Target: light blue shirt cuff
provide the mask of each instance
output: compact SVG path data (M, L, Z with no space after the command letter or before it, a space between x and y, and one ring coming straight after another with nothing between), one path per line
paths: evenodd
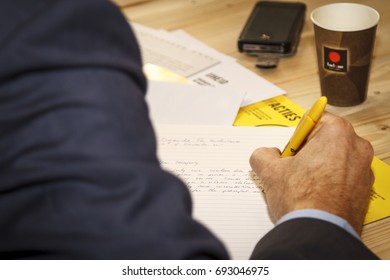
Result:
M342 228L357 238L360 239L360 237L350 224L344 219L328 212L316 209L302 209L300 210L296 210L285 215L280 218L276 224L277 225L289 220L297 218L313 218L318 219L332 223Z

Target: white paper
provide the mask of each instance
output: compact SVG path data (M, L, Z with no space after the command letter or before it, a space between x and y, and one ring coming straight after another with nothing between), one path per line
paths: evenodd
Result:
M285 93L285 91L242 66L236 62L234 58L221 53L214 49L209 47L182 30L178 30L171 32L164 30L157 30L138 24L132 23L141 47L144 64L149 63L163 67L181 76L187 78L192 84L204 85L214 87L220 87L245 93L241 106L245 106L254 103Z
M158 154L163 168L167 169L178 176L186 183L190 190L193 198L194 218L203 223L223 241L233 259L248 259L258 241L274 226L269 218L265 201L252 176L249 161L250 154L258 147L277 147L281 149L285 146L293 132L294 128L258 127L208 126L181 126L157 125L156 130L158 141Z
M176 30L169 33L172 37L170 38L175 39L176 39L176 41L180 42L181 45L185 45L191 49L195 49L201 52L217 59L222 63L226 63L235 62L236 60L235 58L231 57L220 52L208 46L202 42L193 37L183 30Z
M225 63L217 65L190 77L191 82L196 84L224 88L237 89L245 92L245 96L241 106L244 106L280 95L285 93L285 91L247 69L239 64L234 62L226 65Z
M181 44L184 44L192 49L197 49L206 54L219 60L221 62L187 78L194 84L205 85L215 87L220 87L234 89L245 92L245 96L241 106L245 106L254 103L280 95L285 93L285 91L244 67L237 63L235 59L231 57L218 52L191 36L183 30L177 30L169 33L174 36Z
M164 32L154 31L150 28L147 28L137 24L133 24L134 31L140 46L143 62L145 64L149 63L163 67L183 77L189 77L221 62L217 59L196 49L191 49L176 40L171 38Z
M149 81L148 89L146 99L149 106L151 119L153 123L171 124L186 124L209 125L226 125L231 126L236 118L244 93L227 89L223 89L195 86L196 85L181 84L153 81Z

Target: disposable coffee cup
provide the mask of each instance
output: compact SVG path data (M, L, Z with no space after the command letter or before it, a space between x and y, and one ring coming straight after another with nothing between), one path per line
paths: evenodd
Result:
M315 37L319 72L321 89L321 94L327 97L329 104L337 106L351 106L359 104L366 100L370 69L377 25L380 17L378 12L374 9L365 5L350 3L336 3L322 6L312 11L311 15L311 19L314 25Z

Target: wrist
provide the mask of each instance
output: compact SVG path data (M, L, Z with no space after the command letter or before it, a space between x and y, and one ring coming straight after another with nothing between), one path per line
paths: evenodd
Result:
M338 216L323 210L313 209L299 209L286 214L279 219L276 223L275 225L277 225L289 220L299 218L310 218L319 219L336 225L342 228L357 238L360 239L359 235L353 227L344 219Z

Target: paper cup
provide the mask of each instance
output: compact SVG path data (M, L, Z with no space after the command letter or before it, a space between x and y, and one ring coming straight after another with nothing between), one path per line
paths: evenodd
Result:
M366 100L371 61L377 25L380 16L378 12L372 8L364 5L351 3L336 3L323 6L316 9L311 13L311 19L314 25L315 36L318 64L321 88L321 93L328 98L328 103L332 105L341 106L350 106L359 104Z

